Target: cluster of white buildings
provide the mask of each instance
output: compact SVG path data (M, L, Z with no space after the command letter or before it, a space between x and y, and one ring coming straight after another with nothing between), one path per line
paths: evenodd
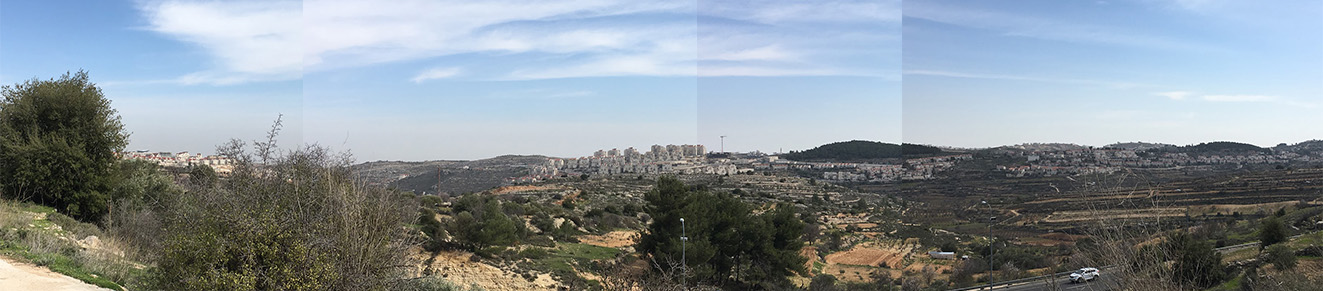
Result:
M532 166L528 176L508 178L506 182L517 183L531 183L563 175L596 174L608 175L623 174L713 174L722 175L739 173L739 169L727 159L707 159L705 145L653 145L648 152L641 152L631 147L624 150L614 149L597 151L591 156L572 158L550 158L542 165Z
M144 150L120 153L121 159L128 160L142 160L152 162L164 167L177 167L186 168L199 165L205 165L209 166L218 173L228 173L232 171L235 162L232 158L214 155L192 154L186 151L177 153L167 152L152 152Z
M937 173L955 166L957 162L970 160L974 158L969 154L951 155L906 159L902 165L888 164L856 163L826 162L804 162L781 160L774 155L753 163L754 169L790 170L788 169L819 170L826 170L823 174L823 179L832 181L853 182L887 182L899 180L916 180L933 179Z
M1051 176L1062 175L1095 174L1109 174L1120 170L1120 167L1091 166L1066 167L1056 166L1029 165L1008 167L1006 166L998 166L998 170L1005 171L1007 177Z
M901 180L922 180L935 178L935 174L951 168L955 166L957 162L972 160L973 156L970 154L960 154L956 155L949 155L920 158L906 159L905 164L907 170L902 173Z
M1123 168L1166 168L1180 166L1274 164L1301 162L1321 162L1322 158L1292 152L1276 153L1252 152L1232 153L1195 154L1175 152L1147 152L1125 149L1116 149L1104 148L1100 149L1087 148L1057 151L1034 151L1019 153L1030 164L1017 166L1000 166L999 169L1006 172L1009 177L1068 175L1096 173L1110 173Z

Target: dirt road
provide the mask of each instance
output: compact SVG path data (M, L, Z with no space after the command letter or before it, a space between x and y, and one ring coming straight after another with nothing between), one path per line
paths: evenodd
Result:
M62 291L109 291L109 290L85 283L77 279L53 272L45 268L25 263L14 262L7 258L0 257L0 290L39 290Z

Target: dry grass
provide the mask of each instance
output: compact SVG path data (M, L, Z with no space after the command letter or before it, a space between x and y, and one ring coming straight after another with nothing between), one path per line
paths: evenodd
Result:
M1189 212L1191 216L1217 215L1231 215L1235 213L1247 214L1262 213L1271 213L1283 208L1290 208L1300 203L1296 201L1284 201L1282 202L1252 204L1220 204L1192 206L1189 207Z
M1149 219L1157 217L1182 217L1186 215L1186 208L1180 207L1157 207L1155 208L1127 209L1091 210L1069 211L1060 211L1054 212L1042 220L1042 222L1052 223L1075 222L1084 222L1100 220L1141 219Z
M634 246L638 237L638 231L634 231L614 231L601 235L586 235L578 237L580 242L586 244L617 249Z
M142 276L144 266L129 261L124 258L122 248L117 241L90 237L101 232L95 225L78 222L57 213L47 207L16 203L8 200L0 202L0 253L35 264L98 286L115 289L133 282ZM76 237L86 237L82 242Z

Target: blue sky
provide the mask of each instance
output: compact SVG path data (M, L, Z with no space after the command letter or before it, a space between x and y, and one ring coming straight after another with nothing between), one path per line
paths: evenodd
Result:
M728 135L727 151L801 149L843 139L899 140L899 1L827 1L809 4L792 1L656 1L591 0L557 1L397 1L385 6L375 1L143 1L2 1L0 11L0 81L9 84L34 77L49 78L68 70L87 69L113 101L132 135L130 149L207 152L229 138L258 139L277 114L285 114L285 147L311 142L353 151L360 160L476 159L505 154L586 155L599 148L645 147L654 144L704 143L719 148L719 135Z
M1187 144L1217 140L1233 140L1265 146L1323 138L1323 128L1312 125L1323 123L1323 21L1323 1L1138 0L1134 1L905 1L903 8L903 135L906 142L975 147L1031 142L1065 142L1100 145L1121 141L1142 141Z
M8 84L85 68L113 101L132 136L129 149L207 152L230 138L259 139L279 113L284 115L283 147L313 142L351 151L361 160L479 159L503 154L586 155L598 149L701 142L716 151L724 134L726 151L800 150L830 142L857 139L978 147L1031 142L1071 142L1093 145L1140 140L1183 144L1214 140L1235 140L1264 145L1323 137L1322 128L1307 126L1323 119L1323 6L1316 1L1105 1L646 1L600 0L396 1L384 6L375 1L327 0L289 1L0 1L0 83Z

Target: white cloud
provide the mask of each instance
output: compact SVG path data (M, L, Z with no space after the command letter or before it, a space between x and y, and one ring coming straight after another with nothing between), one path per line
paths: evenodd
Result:
M868 23L885 22L899 22L901 18L901 3L897 0L852 0L803 2L799 1L772 0L768 1L706 1L700 5L699 13L710 15L771 24L779 24L801 22L864 22Z
M959 72L935 70L905 70L902 74L909 75L917 75L962 78L985 79L1040 82L1078 84L1099 85L1122 89L1138 87L1149 87L1149 84L1100 80L1082 79L1049 78L1002 74L987 74Z
M1204 45L1186 42L1169 37L1153 35L1132 31L1119 31L1109 27L1079 24L1055 20L954 6L936 4L929 2L914 1L905 5L904 16L972 28L995 31L1007 36L1013 36L1078 43L1092 43L1134 47L1184 51L1216 51L1221 49Z
M421 83L428 80L450 78L458 75L461 73L461 69L456 67L451 67L449 68L433 68L421 72L411 79L412 82L417 83Z
M1188 96L1192 94L1191 92L1181 91L1172 91L1170 92L1161 92L1155 93L1153 95L1166 97L1173 100L1184 100Z
M177 1L149 1L140 3L139 8L144 14L149 24L146 29L169 36L178 40L196 45L206 50L214 60L215 67L180 77L172 81L185 84L231 84L255 81L284 80L296 79L301 76L303 65L301 56L302 46L302 3L298 1L251 1L229 2Z
M1206 101L1219 102L1271 102L1280 100L1276 96L1258 95L1205 95L1201 97Z
M707 56L703 59L731 61L747 61L751 60L766 61L777 61L790 60L795 58L794 54L785 50L779 45L774 44L760 47L731 51L717 53L713 56Z
M304 57L309 68L314 71L476 52L522 53L527 52L570 53L649 49L650 35L640 27L605 27L588 23L576 23L568 20L581 20L594 17L640 13L660 13L684 11L686 2L603 0L538 1L499 0L495 1L438 1L404 0L385 5L372 1L326 0L307 0L305 4L305 20L309 28Z
M214 60L214 66L167 81L186 84L227 84L296 79L307 73L467 54L486 59L531 54L555 61L518 63L516 67L465 71L466 75L496 79L537 79L612 76L696 76L699 58L734 62L745 70L712 69L707 71L757 76L790 74L819 69L803 68L804 64L824 65L811 50L838 49L852 42L839 38L819 47L782 43L789 39L805 39L773 30L813 30L816 36L829 35L820 27L843 23L855 30L877 31L859 27L857 23L899 22L899 1L843 0L804 4L775 1L756 1L731 5L727 2L702 3L687 1L647 0L578 0L556 1L514 0L471 1L455 0L399 0L383 6L380 2L359 0L239 1L146 0L137 6L150 24L147 29L202 48ZM698 24L691 16L696 13L779 25L761 27L763 35L746 30L720 34L719 38L735 35L758 35L754 37L730 37L720 44L707 38L714 50L697 53L700 42ZM411 78L415 83L454 75L430 71ZM752 68L771 68L761 72Z

